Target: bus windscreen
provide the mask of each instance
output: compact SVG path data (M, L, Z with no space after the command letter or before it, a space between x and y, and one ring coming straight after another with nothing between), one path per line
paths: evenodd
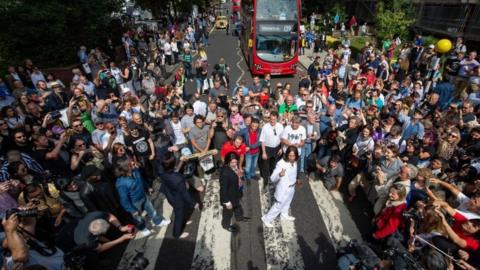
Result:
M256 20L297 20L298 13L297 2L296 0L276 0L274 1L270 0L256 0Z
M296 45L296 36L289 33L283 33L279 34L257 34L256 41L256 50L257 56L261 59L265 61L272 62L283 62L287 61L291 59L295 56L297 46Z

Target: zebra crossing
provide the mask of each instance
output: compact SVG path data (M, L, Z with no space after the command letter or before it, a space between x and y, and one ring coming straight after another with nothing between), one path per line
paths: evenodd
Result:
M312 264L304 260L309 256L308 261L314 256L319 266L325 263L325 253L305 250L305 238L312 237L299 229L307 219L310 224L324 223L325 231L317 231L317 226L308 225L312 229L312 234L320 235L319 245L329 245L336 249L344 242L353 239L360 239L361 235L339 193L327 191L321 181L307 181L310 188L295 194L295 196L303 196L306 201L314 211L307 213L300 211L301 205L291 210L291 215L296 217L296 221L285 221L275 220L273 229L264 227L259 216L251 216L251 230L242 230L237 234L250 233L249 237L259 237L263 245L263 250L257 249L253 250L248 254L236 252L241 249L248 249L247 242L238 240L221 226L222 208L219 202L219 193L220 187L218 179L213 179L207 182L203 201L204 207L202 211L197 214L189 228L195 227L196 233L191 234L187 239L179 240L163 241L172 236L167 234L167 228L162 228L147 238L137 237L129 243L126 253L144 248L146 257L150 262L148 269L155 269L156 262L160 259L163 264L168 261L168 266L160 269L209 269L216 270L239 269L266 269L270 270L285 269L309 269ZM261 215L265 214L273 204L274 185L269 185L265 188L261 181L246 186L245 192L251 192L255 188L257 197L242 200L242 205L248 214L249 208L258 207ZM192 254L190 258L175 258L177 247L171 247L175 241L191 241ZM172 208L165 199L160 207L164 217L174 219ZM252 267L250 256L257 256L265 262L261 267ZM333 258L329 258L331 262L323 269L334 269L335 265L330 265ZM169 258L158 258L160 248L163 255L167 254ZM177 260L182 260L182 266L175 265Z

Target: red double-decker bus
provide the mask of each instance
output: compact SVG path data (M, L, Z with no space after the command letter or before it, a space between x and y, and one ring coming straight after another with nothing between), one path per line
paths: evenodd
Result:
M295 74L298 61L299 35L299 29L301 14L301 0L242 0L242 24L240 36L242 50L249 67L253 75L262 75L268 73L274 75Z
M232 5L231 10L232 8L232 14L239 12L241 8L241 0L232 0Z

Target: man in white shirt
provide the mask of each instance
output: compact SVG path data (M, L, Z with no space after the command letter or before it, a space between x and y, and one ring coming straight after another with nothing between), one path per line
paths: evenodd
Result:
M195 115L199 115L206 116L207 112L207 104L203 101L200 99L200 95L199 93L195 93L194 98L195 96L195 100L192 104Z
M262 154L259 166L260 173L264 181L264 185L268 184L270 175L271 175L275 167L275 163L282 154L282 150L280 146L281 142L281 136L284 129L283 125L277 122L278 116L277 112L271 112L270 115L269 122L264 125L261 132L259 140L261 144Z
M178 146L179 150L180 149L187 143L187 140L182 130L182 126L180 120L179 122L179 118L178 113L174 113L173 115L172 113L170 124L172 128L174 137L175 137L174 145Z

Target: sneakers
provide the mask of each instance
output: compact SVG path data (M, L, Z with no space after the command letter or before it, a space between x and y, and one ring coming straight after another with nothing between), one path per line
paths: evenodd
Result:
M267 222L265 216L261 216L263 217L261 219L265 227L272 228L275 226L271 223Z
M163 219L160 224L154 226L159 227L163 227L168 226L171 222L171 220L167 219Z
M291 216L281 216L281 220L284 221L294 221L295 219L295 217Z
M148 229L146 228L144 229L139 231L142 235L143 237L147 237L153 233Z

